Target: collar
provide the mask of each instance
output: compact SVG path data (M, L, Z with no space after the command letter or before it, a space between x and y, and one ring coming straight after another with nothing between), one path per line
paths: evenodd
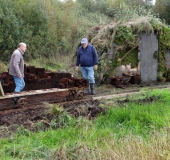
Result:
M24 56L24 51L23 53L19 47L18 49L22 56L23 54Z

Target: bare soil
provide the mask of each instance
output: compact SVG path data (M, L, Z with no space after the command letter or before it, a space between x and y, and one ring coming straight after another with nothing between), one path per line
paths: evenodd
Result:
M57 115L51 114L49 111L51 107L51 105L43 104L41 105L34 105L30 106L27 108L20 108L9 110L4 111L0 111L0 138L7 137L11 136L12 135L18 131L18 128L22 127L32 132L39 130L43 131L49 128L52 119L56 118ZM90 119L92 119L96 117L101 114L105 113L107 109L107 106L102 106L102 102L100 101L94 101L87 99L85 99L85 100L73 102L74 101L67 102L61 105L64 109L64 112L68 113L68 115L69 115L76 118L80 116ZM107 86L101 86L96 89L97 93L98 93L96 96L111 94L116 94L114 93L113 92L114 86L109 85ZM137 100L133 102L140 104L145 103L150 103L160 98L158 97L151 97L147 99ZM127 92L130 90L135 90L140 88L144 86L134 86L132 87L134 88L130 87L127 89L116 89L116 93ZM130 100L126 99L123 101L117 101L118 103L116 104L120 105L130 102L128 101ZM158 87L158 84L154 85L152 84L147 86L155 87ZM164 88L170 84L166 84Z
M52 105L44 103L43 105L36 106L32 106L28 108L20 109L16 109L4 111L0 112L0 138L8 137L18 132L18 128L22 127L27 130L33 132L38 130L42 130L44 131L50 127L50 123L52 119L55 119L58 115L51 113L50 112L50 108ZM92 119L102 113L105 113L106 109L99 107L100 102L98 101L88 101L84 102L78 101L74 103L67 103L61 106L64 108L64 112L71 116L76 118L80 116L82 116L89 119Z

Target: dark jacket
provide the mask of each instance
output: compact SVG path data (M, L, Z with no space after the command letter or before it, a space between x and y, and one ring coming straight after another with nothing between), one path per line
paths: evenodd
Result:
M98 55L96 50L94 46L90 44L89 43L85 49L81 46L79 47L77 55L76 66L80 66L79 65L83 67L91 67L98 64Z
M24 63L23 54L24 54L19 48L17 49L13 52L13 53L11 57L10 63L9 72L10 75L20 77L18 76L24 77Z

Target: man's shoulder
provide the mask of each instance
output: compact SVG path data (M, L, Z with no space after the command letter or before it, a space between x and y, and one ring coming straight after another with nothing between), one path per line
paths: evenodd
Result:
M21 54L19 50L17 49L12 53L15 55L16 55L20 56Z
M93 47L93 45L92 44L88 44L89 47Z
M88 47L91 48L95 48L92 44L88 44Z

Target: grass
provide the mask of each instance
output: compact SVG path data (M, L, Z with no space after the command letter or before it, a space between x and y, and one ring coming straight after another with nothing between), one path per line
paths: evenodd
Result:
M6 66L3 62L0 61L0 73L5 72L7 72L8 66L7 68L7 64Z
M66 72L65 68L70 67L67 65L70 65L71 57L67 56L68 57L64 56L60 56L56 58L52 58L48 59L43 57L40 57L36 59L32 59L31 61L27 62L24 63L28 66L34 66L38 68L44 68L49 71L61 71ZM8 65L6 65L2 62L0 62L0 73L5 72L9 71L8 70Z
M67 72L72 74L76 77L81 77L81 73L76 71L75 68L75 62L76 58L77 57L73 58L73 55L70 54L69 56L63 55L58 56L54 57L48 59L43 57L40 57L36 59L32 59L31 61L27 62L26 63L27 66L34 66L38 68L44 68L47 70L45 71L60 72Z
M75 160L78 159L92 159L97 160L104 159L129 160L133 159L148 160L152 159L157 160L169 159L170 155L170 94L169 90L154 90L146 93L146 97L156 96L158 99L151 103L141 104L136 104L133 100L124 106L115 106L116 104L111 105L110 103L109 109L105 115L102 115L93 121L90 121L81 117L77 119L72 118L66 115L55 120L53 122L62 124L60 128L54 129L52 128L44 132L41 131L33 133L21 127L16 135L8 139L0 139L0 155L1 159L15 159L13 160L22 159L60 159L64 160L71 159ZM57 113L63 111L57 110Z
M27 66L33 66L37 67L44 68L47 70L54 71L59 71L65 68L64 62L63 64L62 62L57 60L58 59L53 58L49 59L42 57L41 57L37 59L32 59L31 61L27 62L26 63Z
M159 129L164 126L169 126L170 109L169 104L165 103L163 107L159 107L163 104L162 103L156 102L155 103L142 105L137 105L134 103L129 103L128 107L118 108L110 108L107 114L107 115L99 117L96 122L97 127L101 129L102 128L114 128L114 132L120 133L121 128L123 133L120 135L125 134L126 135L127 133L132 132L132 134L138 134L142 136L144 136L150 132L154 129Z

